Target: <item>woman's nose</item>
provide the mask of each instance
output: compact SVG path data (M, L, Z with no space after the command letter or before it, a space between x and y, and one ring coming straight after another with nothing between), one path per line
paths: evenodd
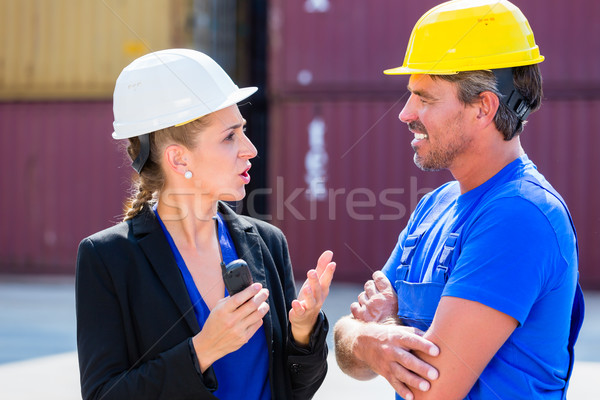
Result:
M240 154L241 157L251 159L257 156L258 152L256 148L251 141L245 134L243 137L243 145Z

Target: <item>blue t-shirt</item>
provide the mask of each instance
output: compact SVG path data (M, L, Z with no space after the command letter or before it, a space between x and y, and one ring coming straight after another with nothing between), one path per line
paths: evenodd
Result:
M217 379L218 387L214 394L218 399L231 400L246 399L271 400L271 393L268 376L269 370L269 355L264 328L262 325L248 342L236 351L228 354L216 361L212 365ZM210 310L201 296L185 263L172 238L155 209L155 212L170 245L183 278L200 328L201 330L209 315ZM238 258L233 242L226 225L218 213L219 238L223 259L226 264ZM226 288L224 295L228 296Z
M398 292L399 316L404 323L425 330L431 323L441 296L451 296L476 301L507 314L518 321L518 326L488 364L468 395L467 399L561 399L569 367L568 343L572 308L578 274L576 236L565 203L525 155L511 163L482 185L461 195L458 182L447 183L424 197L412 215L383 271ZM446 254L448 262L440 262Z

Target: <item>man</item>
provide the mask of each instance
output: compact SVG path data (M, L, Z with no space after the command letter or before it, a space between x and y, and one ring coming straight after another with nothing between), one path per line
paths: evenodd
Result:
M335 327L336 356L341 369L357 379L370 379L378 374L384 376L396 390L397 398L416 399L563 399L573 365L573 346L583 319L583 300L578 283L577 239L566 204L524 153L519 138L529 113L539 109L542 97L542 80L537 64L543 61L526 18L517 7L505 0L453 0L433 8L418 21L411 35L403 67L384 71L388 74L410 74L408 89L411 94L399 117L413 134L414 163L423 170L449 169L455 179L425 196L416 208L383 270L375 273L351 308L353 314L340 320Z

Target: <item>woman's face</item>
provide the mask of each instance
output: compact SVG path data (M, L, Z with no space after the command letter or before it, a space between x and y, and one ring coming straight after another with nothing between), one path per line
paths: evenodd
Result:
M236 104L213 113L209 117L209 125L198 132L197 144L195 148L189 150L188 168L193 174L192 181L202 197L207 197L212 201L220 200L235 201L243 199L245 195L245 185L250 182L250 176L248 172L251 166L250 160L257 155L257 150L245 134L245 128L246 122L240 113Z

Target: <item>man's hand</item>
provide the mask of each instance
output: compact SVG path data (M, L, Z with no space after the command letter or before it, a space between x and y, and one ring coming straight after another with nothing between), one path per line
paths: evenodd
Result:
M397 322L398 305L396 292L385 275L380 270L373 273L373 279L366 282L364 286L364 291L359 294L358 301L351 304L351 312L355 319L367 322L379 322L392 321Z
M439 375L438 371L412 353L414 351L419 351L435 357L439 354L439 349L431 342L423 338L423 332L415 328L395 325L376 323L363 324L362 333L357 336L352 347L353 354L374 372L382 376L391 384L395 391L407 400L415 398L408 385L426 392L431 386L429 381L437 379Z
M392 386L396 392L406 399L413 399L414 395L409 386L426 392L431 386L430 381L437 379L439 374L436 369L416 356L413 352L420 352L436 357L439 353L439 348L431 342L423 338L424 333L418 329L399 325L398 314L398 301L396 293L386 276L382 272L378 271L373 274L373 280L367 281L364 286L364 291L359 294L357 302L352 303L351 311L354 318L347 317L339 321L335 329L336 354L340 367L348 374L358 379L368 379L377 374L383 376Z

